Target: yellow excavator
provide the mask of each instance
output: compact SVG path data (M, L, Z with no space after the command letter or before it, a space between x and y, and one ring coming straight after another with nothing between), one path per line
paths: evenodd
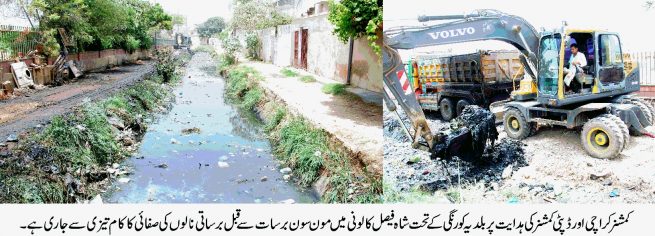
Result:
M411 128L404 126L407 133L411 133L413 146L443 155L454 155L468 144L467 134L447 138L442 134L433 134L429 128L422 110L408 81L398 50L485 40L499 40L510 44L519 50L525 74L517 89L513 91L509 100L502 103L504 128L509 137L520 140L534 134L538 124L557 125L572 129L581 127L581 145L590 156L598 158L616 158L628 144L631 135L646 135L653 137L645 128L655 123L655 109L641 99L632 94L640 89L638 65L624 57L620 38L617 33L603 31L571 28L564 24L561 28L549 31L543 30L539 32L522 18L495 10L485 9L464 15L420 16L419 22L445 21L449 22L421 26L401 27L386 30L383 49L385 101L389 110L397 112L394 100L407 115L411 123ZM586 66L569 63L573 44L587 61ZM445 141L455 139L460 143L450 141L444 146ZM452 152L443 152L444 147Z

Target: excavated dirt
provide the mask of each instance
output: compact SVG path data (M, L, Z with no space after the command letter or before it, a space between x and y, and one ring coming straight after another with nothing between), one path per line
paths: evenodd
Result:
M487 151L483 157L492 162L487 166L477 166L454 159L443 164L429 159L429 153L413 149L393 118L393 114L385 109L384 122L385 182L401 192L416 189L422 189L438 202L456 202L449 194L456 191L460 201L467 203L626 203L655 203L655 158L650 158L655 150L655 140L646 136L631 136L629 144L619 157L611 160L591 158L583 149L580 143L580 131L567 129L560 127L539 127L537 133L518 143L508 138L501 124L496 127L499 140L494 146L493 151ZM432 132L450 130L450 124L441 120L438 114L426 113ZM646 129L654 133L655 127L651 126ZM450 175L444 174L444 165L449 171ZM416 164L412 162L415 157L419 158Z
M493 114L476 106L470 106L465 109L461 117L448 123L441 122L435 119L435 115L428 112L427 116L430 127L433 132L447 132L453 135L470 130L473 142L473 152L478 152L477 161L472 162L464 161L456 156L435 160L430 158L430 153L410 148L409 140L402 130L400 124L391 112L385 110L384 122L385 150L385 181L395 183L395 187L400 191L419 188L425 191L438 191L461 185L468 185L483 182L489 183L500 180L505 168L517 168L528 165L523 152L524 144L519 141L508 139L497 141L498 135L494 122ZM401 118L407 122L406 118L401 114Z

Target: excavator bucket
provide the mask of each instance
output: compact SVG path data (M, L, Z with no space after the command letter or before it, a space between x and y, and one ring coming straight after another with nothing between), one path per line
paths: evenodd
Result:
M436 135L436 142L432 150L432 158L450 159L456 157L464 161L473 162L484 162L483 155L487 145L492 144L498 139L498 134L495 124L495 116L488 110L472 105L465 108L460 116L452 120L450 130Z

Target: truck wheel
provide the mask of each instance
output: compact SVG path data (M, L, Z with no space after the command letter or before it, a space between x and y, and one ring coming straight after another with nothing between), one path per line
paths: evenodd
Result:
M612 119L608 117L600 116L588 121L583 127L581 134L581 138L582 146L589 155L596 158L607 159L617 158L623 149L625 140L624 141L624 136L618 124Z
M454 110L454 106L452 100L449 98L443 98L440 102L439 108L440 110L441 115L444 120L449 121L453 118L454 118L455 111Z
M530 124L522 113L518 109L514 108L508 108L504 115L503 120L504 128L509 137L515 139L521 140L526 138L532 134L533 132L534 125Z
M629 144L630 137L629 130L629 129L626 123L622 121L619 117L611 114L605 114L598 117L604 117L608 118L612 120L618 125L621 132L623 136L624 140L624 144L622 149L625 149Z
M462 99L457 102L457 104L456 108L457 114L456 112L457 116L460 116L462 112L466 106L471 105L471 103L466 99Z

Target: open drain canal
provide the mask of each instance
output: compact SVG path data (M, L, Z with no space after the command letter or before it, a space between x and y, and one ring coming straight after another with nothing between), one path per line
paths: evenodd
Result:
M155 123L151 124L143 139L138 153L120 165L131 169L132 174L117 179L104 198L109 203L145 203L150 202L173 203L181 202L202 203L258 203L297 202L302 203L317 202L318 198L313 191L296 186L292 180L286 180L271 152L271 147L264 135L262 123L249 112L241 111L227 102L224 96L225 80L213 72L216 63L207 53L196 53L188 64L182 85L175 89L176 100L169 112L159 117Z

